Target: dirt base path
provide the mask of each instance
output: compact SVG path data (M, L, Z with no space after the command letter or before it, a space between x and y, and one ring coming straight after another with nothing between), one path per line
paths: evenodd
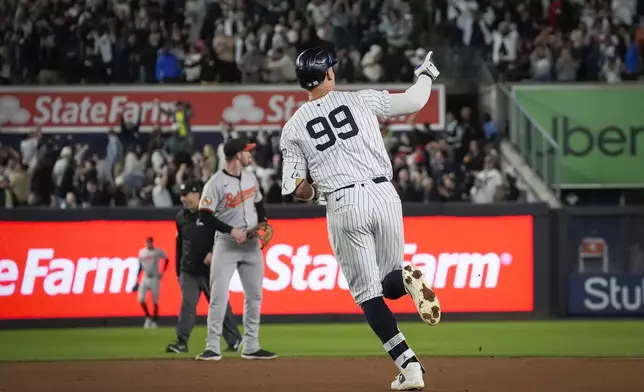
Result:
M284 358L273 361L245 361L234 359L225 359L219 362L200 362L189 360L149 360L19 363L0 363L0 392L196 392L200 391L245 392L336 392L387 391L396 373L394 365L385 358L296 358ZM644 360L630 359L557 359L491 358L423 358L427 371L425 390L447 392L591 392L644 391Z

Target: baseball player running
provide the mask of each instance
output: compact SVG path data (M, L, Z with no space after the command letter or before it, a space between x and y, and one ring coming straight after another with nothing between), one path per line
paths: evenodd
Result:
M206 348L196 359L217 361L221 359L220 338L228 301L230 281L235 271L239 273L245 296L243 319L244 333L242 341L241 356L245 359L275 359L277 355L261 348L259 341L260 310L262 299L262 283L264 276L264 264L259 238L256 234L257 227L267 228L266 217L259 185L254 174L243 169L252 163L251 150L256 146L241 139L231 139L223 146L227 166L211 177L204 187L199 205L199 219L204 225L217 231L213 252L210 278L211 282L211 295L207 321L208 329Z
M156 328L157 326L159 309L158 305L160 286L160 282L168 266L169 260L165 252L161 249L154 246L153 238L150 237L146 239L146 246L139 251L139 268L137 276L137 281L131 291L138 291L138 300L146 316L144 328ZM150 290L154 309L153 316L151 316L146 303L146 294ZM159 273L159 262L162 258L164 262L163 272ZM140 284L138 282L142 272L144 275Z
M177 233L176 246L177 257L176 268L182 295L182 302L176 328L177 341L168 345L165 352L182 353L188 352L188 341L196 320L196 309L202 292L209 302L210 296L210 287L209 278L215 232L212 228L208 228L198 220L198 207L203 184L199 181L188 181L181 185L180 190L183 207L176 216ZM227 351L237 351L242 339L235 317L228 303L223 324L223 336L228 345Z
M407 293L411 296L423 321L435 326L440 320L440 306L435 294L425 281L421 270L412 265L402 268L404 236L401 201L391 181L393 171L380 131L378 117L392 117L415 113L424 107L430 96L432 83L440 73L431 61L432 51L415 72L418 81L404 93L392 94L386 91L365 90L354 92L335 92L335 75L333 67L337 62L323 49L316 48L303 51L296 60L296 73L301 86L309 92L309 101L303 104L283 128L280 144L283 156L283 195L291 194L304 201L319 201L327 206L327 222L330 242L355 301L361 308L369 324L401 372L391 384L391 390L422 390L425 370L399 330L394 316L382 298L399 299ZM314 183L306 181L308 170Z

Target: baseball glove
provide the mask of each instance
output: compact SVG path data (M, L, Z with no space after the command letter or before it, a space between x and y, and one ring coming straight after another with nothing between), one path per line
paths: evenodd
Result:
M266 222L260 222L256 228L249 232L249 234L259 237L261 245L261 249L264 249L269 243L273 237L274 233L273 227Z

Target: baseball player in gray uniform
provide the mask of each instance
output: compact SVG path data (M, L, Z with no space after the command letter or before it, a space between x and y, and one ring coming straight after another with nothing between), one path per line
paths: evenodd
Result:
M204 187L199 205L199 219L203 224L216 230L210 275L211 295L207 321L208 331L205 350L195 359L216 361L221 359L220 339L228 302L230 281L235 271L239 273L245 296L243 319L244 332L241 348L241 356L245 359L275 359L277 355L261 348L259 341L260 310L262 299L262 284L264 276L264 263L259 238L253 234L260 222L265 222L266 218L260 187L254 174L243 169L250 165L252 161L251 150L256 146L241 139L231 139L223 146L227 166L211 177Z
M215 232L212 228L208 228L199 221L198 210L203 184L199 181L187 181L180 185L182 208L177 215L176 220L177 233L176 244L176 270L181 289L182 301L176 328L177 341L166 346L166 352L175 353L188 353L188 341L196 320L196 310L201 293L210 301L210 268ZM242 340L238 327L238 323L233 313L229 303L223 325L223 336L228 345L227 351L237 351Z
M144 328L156 328L157 326L159 309L158 304L161 279L167 269L169 261L168 257L163 250L154 246L153 238L150 237L146 239L146 246L139 251L139 268L137 277L137 281L131 291L138 291L138 300L146 316ZM146 295L150 290L154 308L153 315L150 314L146 301ZM164 265L162 273L159 270L159 260L164 259ZM138 281L143 271L143 277L139 285Z
M391 384L391 390L421 390L424 386L424 368L398 328L396 319L382 298L399 299L408 293L412 298L423 321L430 325L436 325L440 320L440 307L437 297L423 277L422 271L413 265L403 267L404 232L401 200L390 181L394 172L380 132L378 117L391 117L414 113L422 109L429 99L432 83L439 74L431 59L431 51L416 72L417 80L405 93L391 94L386 91L365 90L354 92L335 92L335 75L332 67L337 63L324 49L314 48L301 52L296 61L296 72L301 86L309 92L309 101L303 104L283 128L280 144L283 157L282 194L291 194L304 201L321 200L327 206L327 221L330 243L347 281L354 300L361 308L369 325L382 342L385 349L401 372ZM308 182L306 172L310 172L313 183Z

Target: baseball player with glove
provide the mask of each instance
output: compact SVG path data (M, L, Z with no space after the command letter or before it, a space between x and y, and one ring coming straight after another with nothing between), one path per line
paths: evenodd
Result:
M440 320L440 307L437 297L423 277L422 271L413 265L403 267L404 232L401 200L390 181L393 174L392 166L380 132L378 117L394 117L414 113L422 109L429 99L433 82L439 75L430 52L416 71L417 81L403 93L391 94L387 91L366 90L354 92L335 92L335 75L333 67L337 62L324 49L314 48L303 51L296 60L296 73L301 86L309 92L309 101L303 104L283 128L280 144L283 157L282 193L306 201L325 200L330 243L355 301L361 308L369 325L381 341L386 352L390 355L400 372L391 385L392 390L419 390L423 388L425 370L399 330L395 318L383 298L398 299L409 293L423 321L430 325L436 325ZM314 182L307 181L307 170Z
M243 170L252 163L251 151L256 146L238 138L229 140L223 147L227 166L218 172L205 184L199 205L199 219L204 225L217 231L213 250L210 279L211 293L207 324L208 332L205 350L195 358L199 360L217 361L221 359L220 339L228 302L230 282L235 271L238 271L245 295L243 320L244 332L241 349L241 356L245 359L275 359L277 355L261 348L259 341L260 310L262 299L262 284L264 276L264 263L261 248L267 245L272 236L273 230L267 222L259 184L253 172Z
M174 353L188 353L188 341L196 320L196 309L202 292L209 302L210 296L210 269L215 232L213 228L208 228L198 220L198 208L203 184L199 181L188 181L180 185L182 207L177 215L176 220L177 235L176 242L176 269L181 289L182 301L176 329L177 341L168 345L165 352ZM238 328L238 323L228 303L223 325L223 336L228 345L227 351L236 351L241 343L242 338Z

